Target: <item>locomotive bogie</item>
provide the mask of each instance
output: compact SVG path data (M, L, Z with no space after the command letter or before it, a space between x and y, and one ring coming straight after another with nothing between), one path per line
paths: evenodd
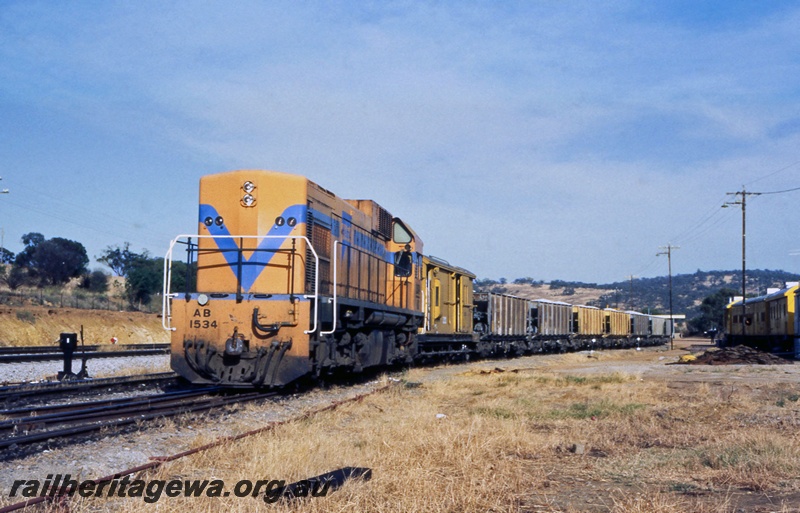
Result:
M397 309L376 308L376 304L349 300L344 300L339 303L339 317L336 324L337 328L319 339L314 345L312 356L316 363L315 369L318 374L345 371L359 372L369 367L412 363L417 350L417 341L415 335L417 328L422 322L422 314L414 311Z

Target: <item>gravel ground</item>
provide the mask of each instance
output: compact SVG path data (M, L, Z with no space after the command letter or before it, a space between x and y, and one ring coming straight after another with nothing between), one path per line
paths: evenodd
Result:
M205 415L188 417L179 422L167 421L161 426L149 425L135 432L109 436L87 442L51 450L43 446L40 453L21 459L0 463L0 504L12 503L8 496L13 480L45 479L48 474L70 474L76 480L96 478L147 463L154 457L175 454L214 439L237 434L263 426L272 421L294 418L304 411L315 409L377 389L382 383L375 381L352 386L319 389L278 400L235 407L221 414L215 414L212 421ZM676 361L685 351L666 351L663 347L641 350L584 352L561 355L532 356L509 360L472 362L467 364L412 369L406 376L407 380L422 382L447 379L455 374L500 368L507 370L524 369L545 373L585 374L617 372L636 375L643 379L653 378L686 381L718 380L720 368L714 367L665 365ZM756 382L797 381L800 373L800 365L778 367L754 366L731 369L736 377ZM94 375L99 372L95 366L116 365L122 370L131 368L132 364L114 360L90 362L90 370ZM136 357L152 362L161 357Z
M213 414L213 421L209 421L209 414L191 416L178 421L166 420L160 425L149 424L138 431L113 435L51 450L43 446L40 453L21 459L0 463L0 505L14 502L7 497L14 480L44 480L48 474L68 474L80 480L97 478L150 462L153 457L172 455L189 449L201 443L206 443L221 437L239 434L265 425L273 421L284 420L298 416L303 412L372 391L384 384L376 381L345 387L335 387L325 390L320 389L282 398L276 401L266 400L259 404L253 403L229 408L223 413Z
M104 377L161 372L169 371L169 355L163 355L89 359L87 363L87 370L91 377ZM55 380L58 372L63 370L63 361L48 361L46 362L16 363L6 363L0 364L0 383L33 382ZM73 360L72 371L76 373L81 369L81 360Z

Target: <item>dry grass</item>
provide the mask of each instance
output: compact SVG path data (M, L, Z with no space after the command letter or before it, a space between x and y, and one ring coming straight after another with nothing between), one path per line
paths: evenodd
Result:
M249 511L269 507L269 511L304 511L437 512L494 511L726 512L738 510L757 511L759 497L776 496L766 511L793 511L780 499L800 492L800 439L797 384L778 384L753 387L728 382L704 383L645 380L634 374L565 375L522 369L517 372L467 372L412 388L400 385L356 403L194 456L167 464L147 479L223 479L230 490L238 480L277 479L292 482L346 466L370 467L374 477L369 482L353 482L326 497L265 506L261 498L162 498L157 505L144 504L140 499L95 499L76 502L72 511L118 510L138 511L145 507L162 511ZM410 382L422 380L427 370L413 370L406 376Z
M115 312L99 310L86 310L67 308L52 308L32 306L24 307L16 307L0 306L0 331L2 335L0 345L9 346L32 345L53 345L58 343L60 333L65 332L79 333L83 325L85 344L109 344L112 337L117 338L118 344L159 343L169 342L169 335L161 325L161 319L155 314L148 314L137 312Z

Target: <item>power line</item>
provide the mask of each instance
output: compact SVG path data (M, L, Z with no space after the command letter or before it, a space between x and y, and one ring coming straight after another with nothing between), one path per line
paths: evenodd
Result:
M797 161L766 175L751 181L744 185L750 185L757 182L773 176L789 169L800 164L800 161Z
M639 270L635 272L635 274L640 276L644 274L648 274L650 270L654 268L658 261L658 260L657 256L654 256L646 265L642 266Z
M30 205L16 202L8 201L9 205L41 215L56 219L62 222L83 228L100 234L113 236L115 238L129 238L133 242L137 242L143 246L152 244L156 244L156 239L138 232L133 224L126 224L119 228L103 227L99 224L82 222L78 218L65 216L35 208Z
M694 226L687 229L678 235L672 238L672 240L680 241L684 237L696 233L705 223L709 222L716 216L720 213L720 211L716 204L725 200L725 196L715 203L715 206L709 209L705 217Z
M703 238L707 234L717 229L722 225L731 219L730 215L726 215L722 217L719 217L712 223L703 229L690 234L685 238L681 239L677 239L675 241L685 245L689 245ZM717 211L721 211L720 207L716 207Z
M690 244L700 239L707 234L729 219L729 216L718 217L722 211L718 207L714 206L699 222L672 239L685 245ZM745 191L743 185L743 190L738 192L726 193L729 195L744 195L749 196L772 195L800 191L800 187L796 187L777 191L751 192ZM781 169L764 177L766 178L795 165L800 163L800 161L796 163ZM738 202L728 202L722 206L741 205L741 200Z
M757 193L747 193L750 194L763 195L780 194L797 191L800 190L800 186L795 188L778 191L763 192ZM728 193L731 194L733 193Z

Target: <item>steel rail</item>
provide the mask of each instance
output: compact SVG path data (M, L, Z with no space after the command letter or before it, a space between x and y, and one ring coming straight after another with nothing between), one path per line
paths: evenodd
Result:
M0 387L0 402L17 401L27 397L81 392L94 389L118 386L128 386L146 383L175 381L178 376L173 372L162 372L149 374L90 379L77 381L31 383L27 384L11 385Z
M72 355L73 361L78 361L85 357L87 359L110 358L163 355L169 353L169 347L164 348L110 351L91 351L83 352L77 349ZM59 361L64 359L64 353L60 352L40 353L32 353L0 354L0 363L20 363L50 361Z
M62 438L125 426L138 422L209 410L223 406L273 396L277 393L250 392L251 393L225 397L213 397L199 403L196 399L197 395L187 396L176 404L157 405L145 404L116 413L109 412L107 408L101 408L96 412L86 412L82 419L77 415L73 416L73 421L84 421L75 426L8 438L0 441L0 449L7 449L35 443L52 439Z
M87 412L98 412L112 408L123 408L150 403L154 404L168 400L180 399L189 396L198 396L219 391L218 386L199 389L191 389L145 395L66 404L51 405L4 410L0 411L0 415L8 418L11 420L0 421L0 432L9 424L20 424L28 421L45 424L50 420L68 420L73 416L85 414Z
M79 345L73 353L106 351L111 349L120 350L128 350L169 349L170 343L143 343L141 344L124 344L114 345L108 344L96 345ZM50 346L0 346L0 355L11 354L27 354L50 353L60 353L61 349L58 345Z

